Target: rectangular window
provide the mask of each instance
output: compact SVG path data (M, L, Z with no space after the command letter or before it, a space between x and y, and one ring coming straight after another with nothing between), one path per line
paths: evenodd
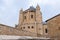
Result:
M49 30L45 29L45 33L49 32L47 31Z
M31 15L31 18L33 18L33 15Z

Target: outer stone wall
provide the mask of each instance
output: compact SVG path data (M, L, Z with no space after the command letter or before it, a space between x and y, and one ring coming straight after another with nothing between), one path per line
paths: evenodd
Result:
M37 35L34 33L22 30L18 30L12 27L11 27L4 25L0 24L0 35L13 35L24 36L32 36L32 37Z
M48 21L47 20L48 31L49 37L53 37L51 38L56 37L54 38L58 37L57 38L59 37L60 39L60 16L56 16L58 17L55 17L52 19Z

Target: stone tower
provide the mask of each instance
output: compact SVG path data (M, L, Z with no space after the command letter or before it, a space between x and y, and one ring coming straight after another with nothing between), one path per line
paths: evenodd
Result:
M22 30L23 30L34 33L35 34L38 36L39 36L43 35L42 22L42 13L41 13L39 5L37 5L35 9L33 6L32 6L26 10L24 12L22 8L20 11L19 16L19 23L17 29Z

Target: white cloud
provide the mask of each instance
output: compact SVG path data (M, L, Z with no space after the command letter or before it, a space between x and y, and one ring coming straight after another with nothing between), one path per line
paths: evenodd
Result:
M14 0L2 0L5 5L7 6L11 6L14 2Z
M0 9L1 11L5 11L6 8L4 6L0 6Z
M60 0L29 0L29 6L34 5L35 7L36 4L47 5L56 5L60 3Z
M13 18L16 14L16 9L14 3L16 2L13 0L2 0L2 3L0 3L1 4L3 5L0 5L0 20L1 18L0 23L8 24L9 25L14 25L12 24L16 22L11 21L13 22L10 21L14 19ZM12 14L12 15L11 16L11 14ZM14 16L14 14L15 14L15 15ZM10 17L11 17L11 18L10 19ZM5 19L4 20L4 18L5 18Z
M38 4L47 4L48 0L29 0L29 6L33 5L34 6Z

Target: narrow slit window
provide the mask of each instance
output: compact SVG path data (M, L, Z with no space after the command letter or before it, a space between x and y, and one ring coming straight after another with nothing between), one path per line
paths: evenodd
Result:
M26 19L26 16L24 16L24 19Z

